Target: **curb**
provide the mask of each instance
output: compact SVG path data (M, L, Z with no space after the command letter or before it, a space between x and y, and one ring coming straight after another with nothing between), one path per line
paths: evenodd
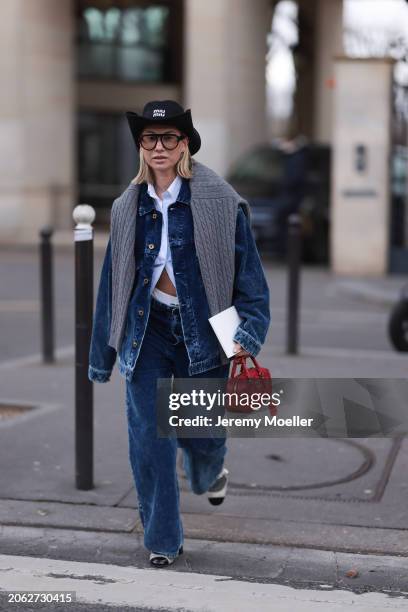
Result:
M184 544L184 554L172 568L165 571L227 576L234 579L263 584L284 584L296 587L326 590L332 588L347 590L356 593L385 591L390 594L408 597L408 558L383 555L351 554L324 549L314 550L287 546L229 543L186 538ZM31 556L41 558L111 564L126 567L146 568L148 555L140 534L112 534L55 529L11 527L1 527L0 542L3 555Z

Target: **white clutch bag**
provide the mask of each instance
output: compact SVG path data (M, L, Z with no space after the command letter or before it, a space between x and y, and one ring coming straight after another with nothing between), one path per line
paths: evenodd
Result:
M235 306L231 306L208 319L225 353L228 358L236 355L233 351L234 345L233 337L237 328L242 320L237 311Z

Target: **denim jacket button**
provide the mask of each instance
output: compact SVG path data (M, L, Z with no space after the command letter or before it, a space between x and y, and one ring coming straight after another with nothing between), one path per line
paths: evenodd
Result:
M139 309L138 312L138 313L141 317L142 315L143 317L144 311L143 309Z
M149 250L150 249L153 249L155 245L152 243L148 245Z
M133 347L136 347L138 344L137 340L133 340L133 344L132 342Z
M157 217L157 213L153 213L152 216L153 219L156 219Z
M143 283L144 285L148 284L149 280L148 278L144 278Z

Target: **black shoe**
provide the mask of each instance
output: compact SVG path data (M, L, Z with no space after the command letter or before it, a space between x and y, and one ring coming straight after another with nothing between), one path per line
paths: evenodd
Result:
M224 500L226 495L228 483L228 477L229 471L224 467L221 472L218 476L215 482L210 488L207 493L208 498L209 502L213 505L220 505Z
M151 552L149 560L151 565L157 567L162 567L167 566L173 563L183 552L183 546L180 546L178 553L176 557L172 558L160 553Z

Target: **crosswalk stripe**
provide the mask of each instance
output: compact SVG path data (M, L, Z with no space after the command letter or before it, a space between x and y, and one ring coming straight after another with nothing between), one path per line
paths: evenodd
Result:
M75 591L77 603L109 605L117 609L123 606L144 606L155 609L164 608L168 610L187 609L193 612L235 612L239 610L245 612L256 612L267 610L278 612L289 612L295 609L299 612L342 612L349 609L355 612L383 612L388 609L393 610L406 609L406 600L397 597L389 598L383 593L368 593L357 595L349 591L325 589L295 589L289 586L248 582L227 576L202 574L192 572L176 571L172 568L165 569L126 567L97 563L89 563L22 556L0 555L0 589L10 591L16 590L33 591Z

